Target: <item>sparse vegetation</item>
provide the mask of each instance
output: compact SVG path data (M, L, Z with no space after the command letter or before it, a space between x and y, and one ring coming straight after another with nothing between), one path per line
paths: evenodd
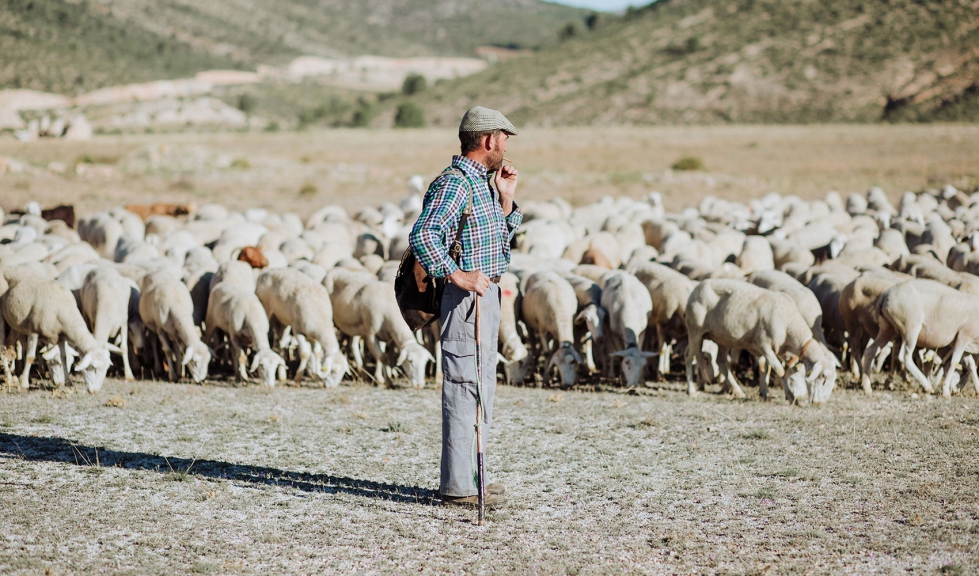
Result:
M706 169L704 163L700 158L691 156L685 156L670 166L673 170L684 171L703 171Z
M402 86L402 94L409 96L414 95L423 91L427 88L427 82L424 76L420 74L409 74L405 79Z
M404 102L398 106L395 116L394 125L398 128L423 128L425 125L425 119L423 111L412 102Z

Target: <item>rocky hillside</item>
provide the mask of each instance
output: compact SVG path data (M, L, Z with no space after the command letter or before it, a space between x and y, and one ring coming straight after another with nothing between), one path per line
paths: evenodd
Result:
M582 28L555 47L490 68L482 73L437 86L412 100L424 110L430 125L453 125L463 110L476 102L504 110L519 125L582 125L739 122L780 123L908 121L979 121L979 2L972 0L662 0L587 32Z
M281 65L299 55L338 57L371 54L386 56L472 56L481 44L533 48L555 44L559 27L572 20L580 21L585 11L534 0L359 0L355 3L344 0L275 0L45 0L0 0L0 88L27 88L73 95L104 86L191 76L199 70L219 68L256 68L262 64Z

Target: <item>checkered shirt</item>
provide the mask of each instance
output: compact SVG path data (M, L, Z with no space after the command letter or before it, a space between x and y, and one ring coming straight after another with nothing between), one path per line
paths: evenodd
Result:
M425 195L423 209L409 236L409 242L416 259L430 276L437 278L449 276L460 268L466 271L478 270L490 277L500 276L507 270L510 258L510 243L522 220L522 214L515 202L511 214L505 218L498 197L498 192L489 185L485 166L464 156L453 156L452 165L463 173L466 183L454 172L445 173L433 181ZM454 240L461 215L468 201L469 187L473 189L473 207L463 232L460 265L456 265L447 251Z

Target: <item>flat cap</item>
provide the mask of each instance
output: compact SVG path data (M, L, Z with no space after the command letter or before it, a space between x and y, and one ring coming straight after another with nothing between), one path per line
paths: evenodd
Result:
M460 124L459 132L488 132L500 130L510 135L517 135L517 131L510 121L499 111L479 106L468 109L464 115Z

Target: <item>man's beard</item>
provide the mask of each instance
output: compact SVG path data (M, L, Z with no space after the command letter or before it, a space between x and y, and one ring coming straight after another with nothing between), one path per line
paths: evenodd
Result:
M498 146L491 155L486 159L488 160L487 169L488 172L497 172L502 168L503 164L503 153Z

